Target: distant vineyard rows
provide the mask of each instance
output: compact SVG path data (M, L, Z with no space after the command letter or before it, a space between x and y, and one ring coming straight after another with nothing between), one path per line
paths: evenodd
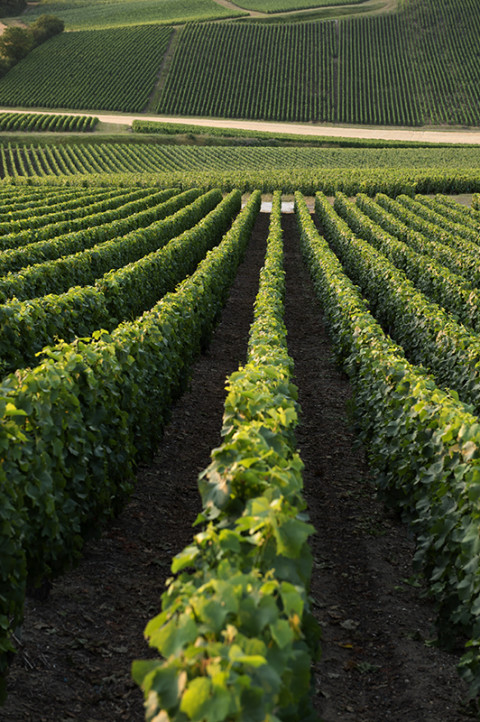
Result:
M310 121L413 126L433 124L480 125L480 67L477 48L480 35L480 6L476 0L438 0L435 4L424 0L406 0L397 13L318 22L286 23L188 23L178 31L174 54L157 104L158 114L214 116L292 121ZM151 99L172 28L144 24L136 27L64 33L39 47L0 79L0 103L5 106L42 107L95 110L142 111Z
M0 132L9 131L32 132L88 132L94 129L98 122L98 118L91 116L62 115L29 113L2 113L0 116Z
M393 194L431 191L468 192L480 190L480 147L451 148L320 148L298 147L273 148L269 147L208 147L166 146L135 143L78 143L52 144L6 142L0 144L0 177L16 181L43 178L48 182L54 175L59 183L82 182L82 176L98 176L104 183L130 182L134 179L139 183L149 182L186 188L194 186L217 187L227 190L237 187L247 191L257 187L267 191L278 189L288 192L298 189L311 193L320 188L330 193L342 189L350 194L364 190L369 193L384 190Z
M0 104L7 106L82 109L105 109L130 112L138 112L144 109L151 93L172 32L172 28L150 25L129 28L63 33L35 49L20 63L14 66L5 77L0 80Z
M480 34L480 9L475 0L459 3L454 0L441 0L432 8L423 2L409 3L401 14L292 25L208 25L186 27L180 37L171 68L159 102L158 112L164 114L221 116L293 121L315 121L394 125L453 124L480 125L480 66L478 62L478 38Z

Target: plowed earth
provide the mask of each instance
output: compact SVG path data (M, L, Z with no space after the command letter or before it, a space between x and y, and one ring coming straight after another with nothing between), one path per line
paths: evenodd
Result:
M412 582L411 560L414 546L406 528L376 499L374 484L349 422L350 391L347 380L332 360L330 343L322 323L322 314L301 261L294 216L284 214L287 281L286 323L289 335L289 350L294 360L302 414L296 439L305 465L305 495L317 533L312 539L315 561L312 588L315 611L323 629L322 658L315 666L315 704L324 722L350 721L365 722L459 722L467 718L466 691L454 668L459 657L425 644L436 636L432 624L434 609ZM130 679L131 660L153 655L142 638L146 623L160 608L160 598L171 560L192 538L191 525L201 508L196 486L197 475L209 462L209 451L219 444L226 378L245 358L249 328L268 227L268 214L259 214L245 262L241 266L228 303L208 351L194 367L190 389L175 406L154 460L138 469L138 482L127 508L94 540L89 541L79 566L55 582L47 600L28 599L19 650L8 677L9 696L0 718L9 722L139 722L144 719L142 695Z

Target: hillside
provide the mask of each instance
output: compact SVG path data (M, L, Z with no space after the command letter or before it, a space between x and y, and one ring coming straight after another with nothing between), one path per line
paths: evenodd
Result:
M458 722L480 715L480 8L476 0L260 0L41 0L6 22L0 103L0 719L11 722ZM22 24L53 11L57 35L39 45ZM10 67L6 45L16 34L28 55Z
M192 23L175 27L168 49L159 36L141 34L138 28L110 30L66 33L37 48L0 80L0 104L9 107L56 107L68 109L141 111L146 109L160 114L263 119L303 122L409 126L480 126L480 67L477 50L480 33L480 5L474 0L438 0L405 0L395 12L321 21L308 21L308 11L301 22L289 21L286 14L283 23L270 23L256 17L217 23ZM131 48L143 48L137 55ZM140 8L137 21L143 21Z

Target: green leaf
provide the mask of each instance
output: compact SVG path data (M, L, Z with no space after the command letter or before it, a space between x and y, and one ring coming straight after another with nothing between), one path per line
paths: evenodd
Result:
M279 619L274 623L270 625L270 629L274 640L278 646L282 649L292 642L294 638L294 634L287 620Z
M173 558L171 568L172 573L175 574L184 569L185 567L192 566L193 562L198 555L199 551L198 547L191 545L184 549L178 554Z
M197 677L189 683L187 688L182 697L180 705L180 710L186 713L193 722L199 722L204 719L211 699L212 688L212 684L210 680L204 677Z
M150 646L156 647L165 657L175 654L183 648L194 641L198 635L198 631L197 626L189 614L185 613L176 618L173 618L159 629L153 633L150 639Z
M275 537L277 541L277 547L278 553L291 558L298 557L306 541L310 535L314 533L314 527L311 525L296 519L287 519L286 521L282 521L275 530Z

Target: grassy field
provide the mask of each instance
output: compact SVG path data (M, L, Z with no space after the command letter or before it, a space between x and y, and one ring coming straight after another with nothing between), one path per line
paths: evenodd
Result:
M57 15L63 19L68 30L96 29L144 24L170 24L230 17L241 16L241 11L236 12L223 7L212 0L67 0L63 3L56 0L42 0L39 4L27 10L24 19L30 21L45 13Z
M318 0L315 2L312 0L240 0L234 4L251 11L252 10L269 13L286 12L304 9L333 6L360 4L367 0Z

